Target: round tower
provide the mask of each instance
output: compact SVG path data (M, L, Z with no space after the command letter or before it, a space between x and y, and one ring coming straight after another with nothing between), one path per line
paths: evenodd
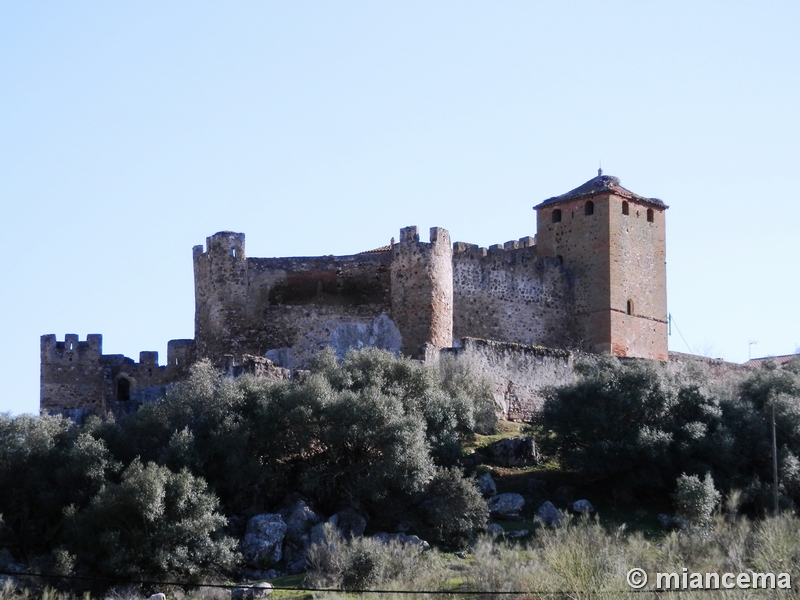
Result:
M450 347L452 343L453 321L453 280L452 249L449 234L445 229L435 227L430 229L430 243L420 242L416 226L403 228L400 233L400 242L392 246L391 287L392 316L402 336L402 353L417 358L423 344L430 343L438 347Z

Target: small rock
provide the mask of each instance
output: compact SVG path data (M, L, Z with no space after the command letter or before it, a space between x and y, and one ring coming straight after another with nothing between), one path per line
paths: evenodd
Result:
M545 525L560 526L562 516L559 510L549 501L545 501L539 508L537 511L537 515Z
M519 494L513 493L506 493L491 497L488 501L488 508L492 517L504 519L518 519L525 502L523 497Z
M503 535L504 531L503 527L495 523L489 523L486 528L487 534L493 537L497 537Z
M274 588L272 584L268 582L255 582L257 583L243 585L235 588L231 592L231 596L232 600L240 600L262 598L266 597L274 591Z
M421 551L430 550L430 544L426 541L421 539L415 535L407 535L403 533L392 533L380 532L371 537L384 544L388 544L393 541L394 541L404 546L412 546L417 548Z
M530 534L530 531L526 529L521 530L507 531L504 536L508 539L520 539L526 537Z
M487 472L477 479L476 484L479 491L485 498L496 495L497 491L496 485L491 475L491 473Z
M366 519L352 508L345 508L330 517L329 521L333 524L344 538L349 539L355 538L363 536L367 523Z
M589 501L585 499L581 499L576 501L571 504L571 509L575 512L586 515L595 511L594 507Z
M462 551L456 553L456 557L460 559L465 560L467 557L466 553Z

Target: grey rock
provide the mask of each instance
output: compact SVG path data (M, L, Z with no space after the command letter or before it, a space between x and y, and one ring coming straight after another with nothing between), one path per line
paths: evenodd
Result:
M231 594L232 600L239 600L261 598L266 597L274 591L273 585L268 582L255 582L257 583L247 584L232 589Z
M523 497L519 494L513 493L504 493L492 497L487 501L491 517L506 519L518 519L525 502Z
M486 449L495 464L505 467L519 467L537 464L539 460L539 454L532 437L527 436L508 438L500 440L489 445Z
M489 523L486 528L487 534L493 537L497 537L504 534L504 529L499 525L495 523Z
M496 485L491 475L491 473L487 472L477 479L476 484L479 491L484 497L488 497L493 496L497 494L497 490Z
M571 504L571 509L575 512L582 514L587 514L595 512L593 505L586 499L581 499L576 501Z
M545 501L539 508L537 511L537 516L545 525L560 526L562 517L561 512L549 501Z
M281 512L287 527L286 536L286 540L297 545L304 545L307 541L307 536L311 528L323 519L310 508L306 502L302 500L297 500L290 508Z
M254 516L248 521L246 532L241 543L241 547L245 563L249 566L259 568L282 560L282 547L287 530L287 526L280 514L267 513Z
M521 539L530 535L530 531L526 529L518 530L510 531L506 532L505 535L506 539Z
M410 546L415 547L421 551L429 550L431 544L415 535L407 535L403 533L392 533L380 532L371 537L384 544L388 544L394 541L404 546Z
M364 517L351 508L347 508L338 512L329 518L329 522L333 524L344 538L348 539L362 537L368 523Z

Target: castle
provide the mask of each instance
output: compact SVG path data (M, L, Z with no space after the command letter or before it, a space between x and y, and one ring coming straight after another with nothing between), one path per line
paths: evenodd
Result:
M421 241L416 227L402 228L396 244L350 256L247 258L243 233L221 232L207 238L205 246L194 246L195 339L169 341L166 365L159 365L157 352L141 352L138 362L120 355L103 355L101 335L89 334L84 342L71 333L60 343L53 334L41 336L41 412L66 413L76 417L90 413L121 412L158 397L169 384L185 377L190 364L203 357L228 370L247 361L265 368L283 367L287 374L306 366L312 354L329 345L342 357L348 349L370 346L425 360L443 352L479 355L497 385L498 402L507 414L523 418L531 412L537 386L568 376L572 350L667 361L667 328L664 202L640 196L622 187L617 177L599 175L565 194L547 199L536 206L537 235L484 248L461 242L452 243L446 229L431 228L429 242Z

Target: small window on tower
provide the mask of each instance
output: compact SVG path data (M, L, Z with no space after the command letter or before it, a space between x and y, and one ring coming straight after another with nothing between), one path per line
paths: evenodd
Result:
M627 314L630 315L634 315L634 304L632 300L628 300L627 303Z
M622 204L622 214L625 215L629 215L629 204L627 201L623 201Z
M554 209L552 215L552 223L556 223L561 222L562 212L560 209Z
M594 211L594 205L593 201L590 200L585 203L585 207L584 209L585 215L592 215Z
M650 222L654 222L654 213L653 209L648 209L647 212L647 221Z
M231 250L231 253L232 257L236 258L236 250L235 248Z

